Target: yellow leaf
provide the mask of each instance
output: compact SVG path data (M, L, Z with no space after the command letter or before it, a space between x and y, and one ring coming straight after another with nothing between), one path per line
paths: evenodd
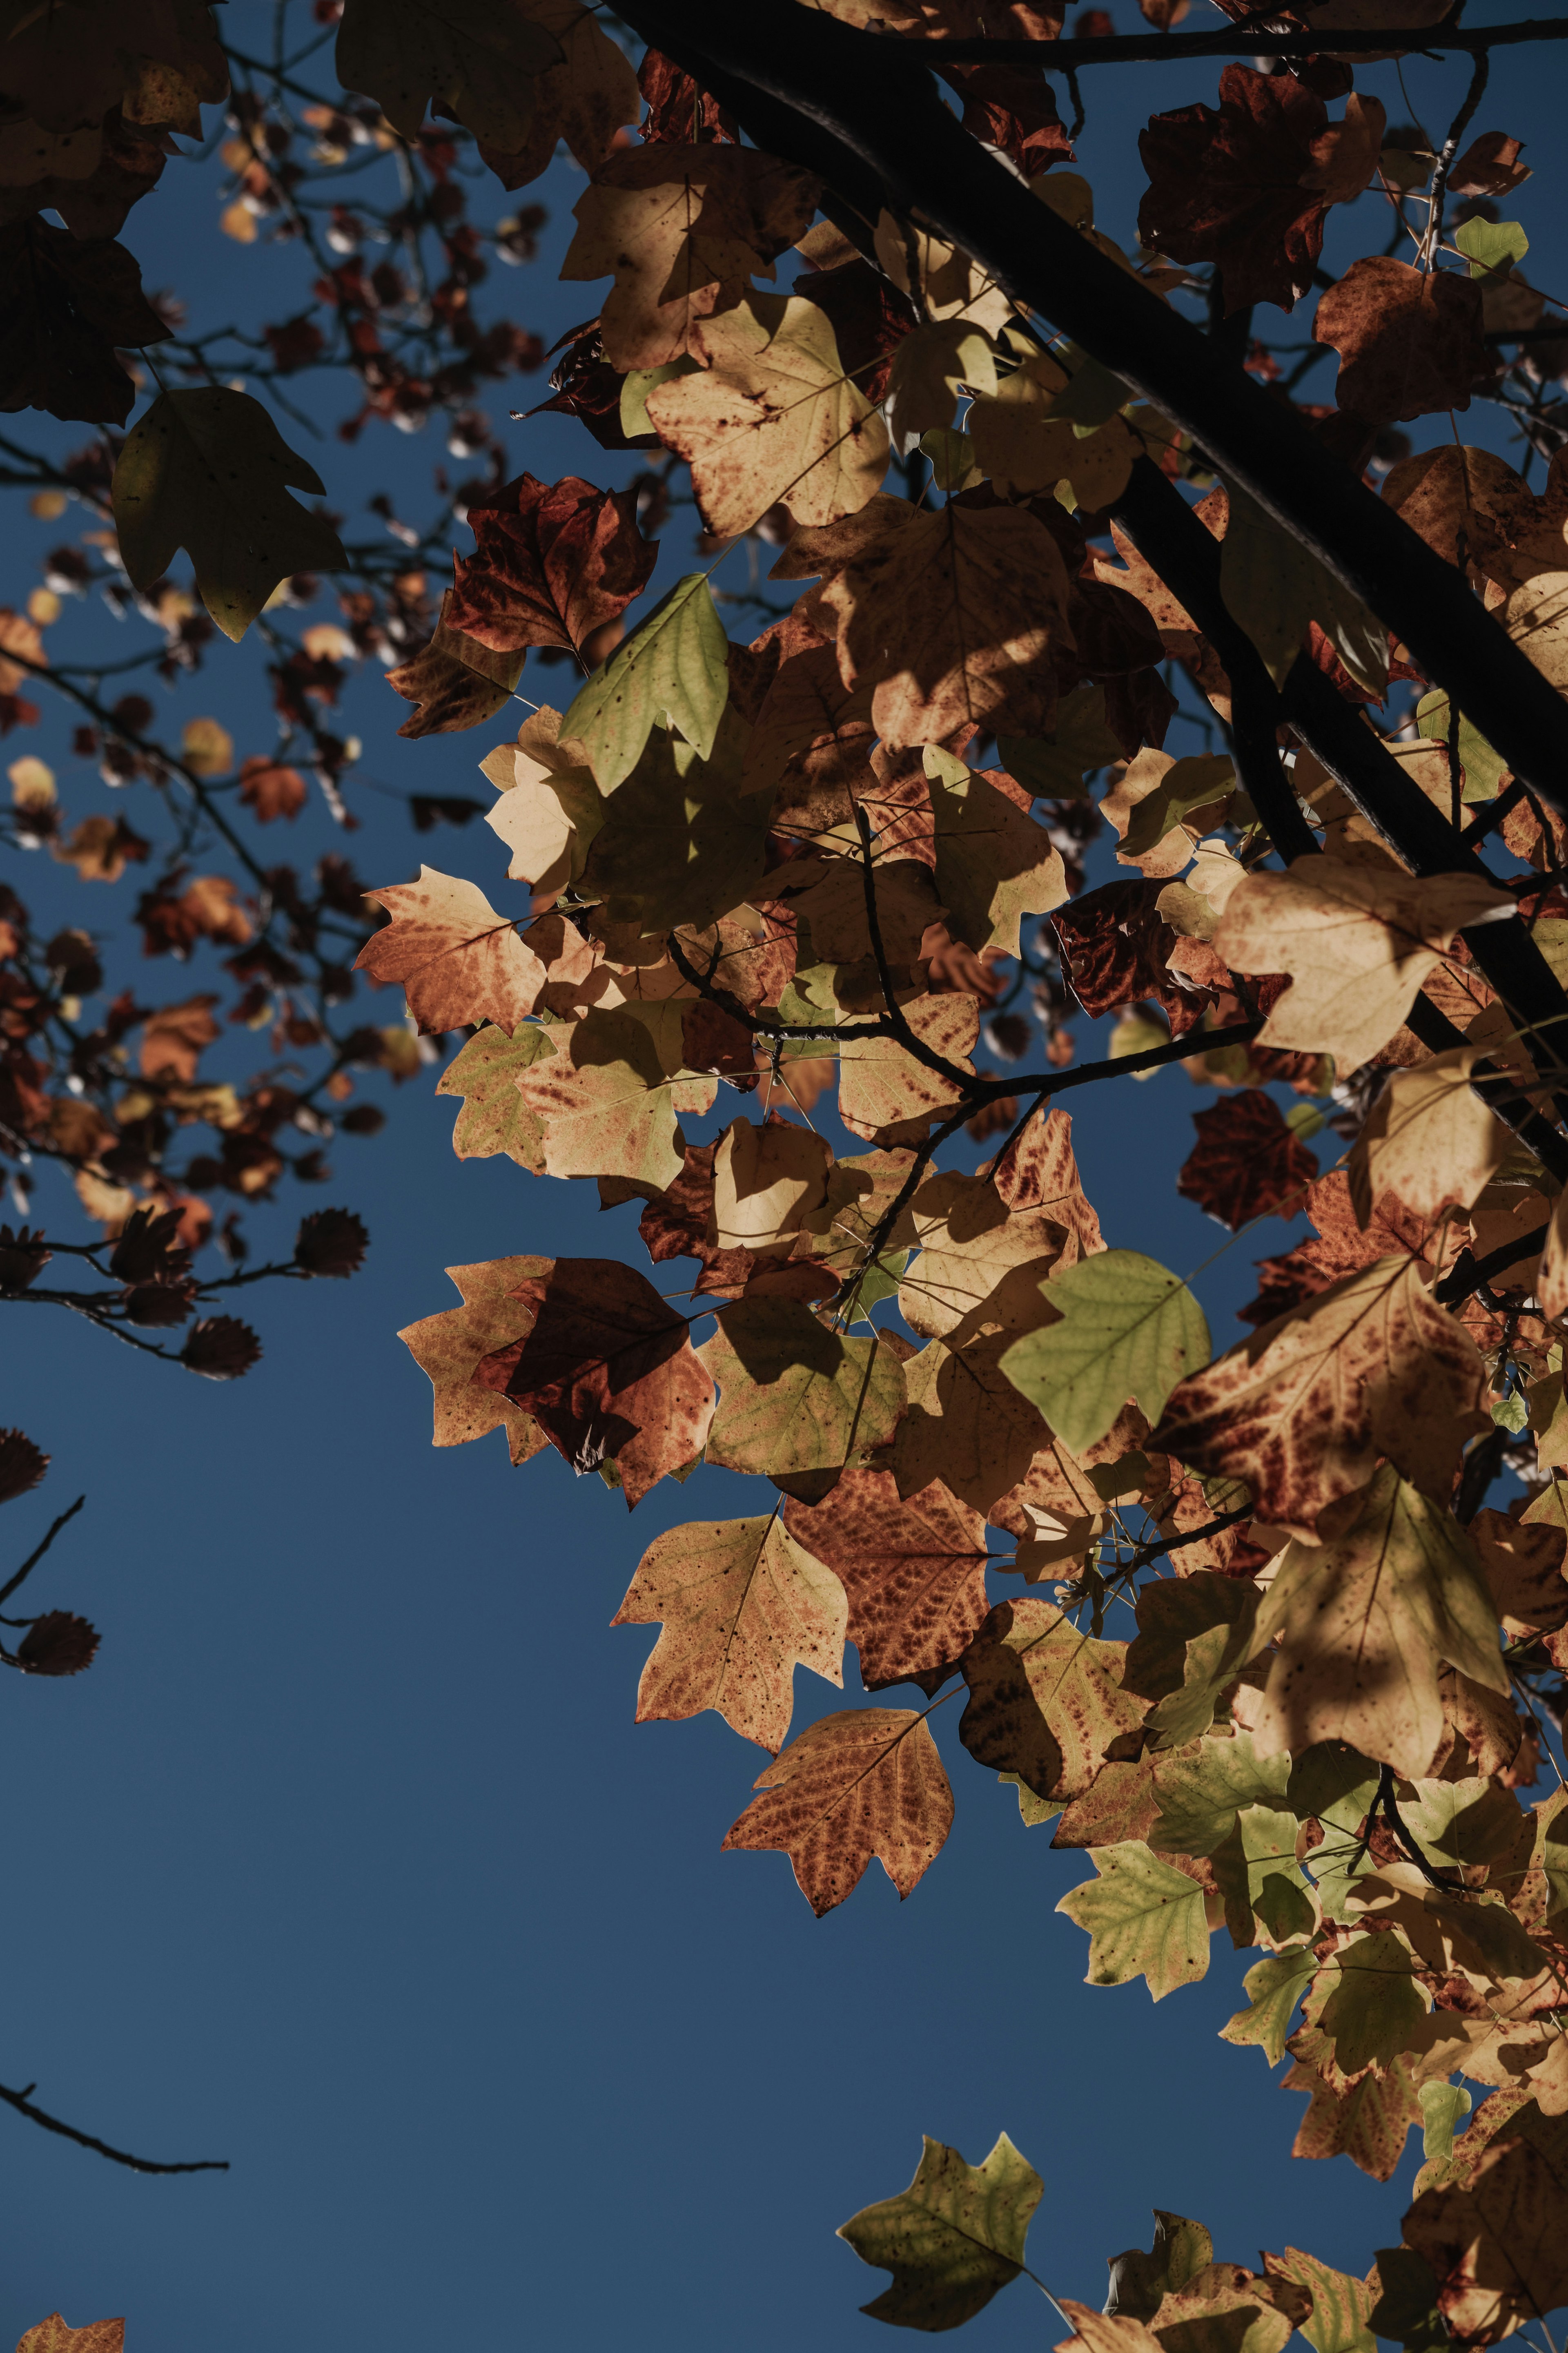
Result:
M1371 1221L1375 1201L1385 1192L1395 1193L1405 1208L1432 1219L1449 1203L1470 1208L1511 1147L1511 1136L1468 1083L1481 1050L1467 1047L1445 1052L1415 1069L1397 1072L1377 1100L1359 1135L1349 1162L1350 1187L1358 1224L1363 1230Z

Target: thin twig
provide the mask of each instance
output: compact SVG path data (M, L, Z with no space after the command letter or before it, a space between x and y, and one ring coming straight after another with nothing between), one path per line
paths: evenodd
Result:
M67 2138L134 2171L146 2174L165 2175L230 2169L229 2160L209 2160L166 2162L149 2160L120 2149L51 2116L33 2104L27 2094L36 2087L30 2084L21 2093L0 2085L0 2098L40 2126Z
M57 1517L40 1543L22 1566L0 1589L0 1603L4 1603L20 1586L48 1551L58 1535L83 1507L86 1498L85 1493L77 1498L73 1504Z

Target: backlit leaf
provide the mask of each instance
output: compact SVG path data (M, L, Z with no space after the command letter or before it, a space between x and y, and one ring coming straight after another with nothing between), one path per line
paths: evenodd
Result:
M583 743L601 791L610 795L633 770L654 727L673 727L703 760L710 756L728 696L728 642L704 575L693 573L677 583L579 692L561 722L561 736Z
M1006 1376L1077 1452L1083 1452L1104 1434L1131 1398L1154 1420L1177 1383L1209 1356L1210 1338L1202 1309L1184 1282L1142 1252L1117 1250L1100 1253L1053 1276L1044 1294L1061 1319L1015 1342L1002 1360Z
M1071 1891L1056 1906L1090 1934L1089 1984L1112 1986L1146 1976L1152 2000L1158 2000L1179 1986L1199 1980L1207 1971L1209 1953L1204 1888L1152 1854L1141 1841L1123 1841L1090 1851L1100 1877Z
M926 2137L920 2168L907 2190L858 2212L837 2232L865 2262L893 2272L893 2284L862 2310L884 2321L931 2331L954 2327L973 2316L1020 2273L1030 2220L1045 2190L1042 2179L1003 2133L982 2166L969 2166L956 2150Z
M837 1713L812 1725L760 1776L755 1787L762 1792L726 1833L724 1850L782 1851L789 1853L798 1883L819 1917L850 1895L873 1857L880 1861L902 1898L909 1895L942 1849L952 1819L952 1790L924 1718L911 1711L875 1708Z

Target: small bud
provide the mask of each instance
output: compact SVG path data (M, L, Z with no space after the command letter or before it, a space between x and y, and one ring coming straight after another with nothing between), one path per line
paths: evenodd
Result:
M295 1244L295 1262L313 1276L348 1277L361 1266L370 1238L360 1217L344 1209L326 1209L308 1215L300 1224Z
M249 1326L236 1318L222 1315L198 1320L188 1335L180 1358L188 1369L213 1379L223 1380L242 1377L259 1360L262 1351L258 1339Z
M128 1322L144 1328L167 1329L186 1323L192 1312L194 1286L187 1282L173 1283L148 1282L134 1286L127 1293L122 1310Z
M100 1645L99 1632L88 1620L70 1612L57 1610L46 1613L35 1620L18 1647L16 1657L24 1672L52 1676L73 1675L84 1670L92 1662Z
M19 1429L0 1430L0 1503L15 1498L37 1486L42 1479L50 1461Z

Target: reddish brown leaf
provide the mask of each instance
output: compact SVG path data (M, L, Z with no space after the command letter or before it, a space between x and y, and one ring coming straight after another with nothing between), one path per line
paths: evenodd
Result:
M463 1305L433 1314L405 1327L398 1333L434 1388L433 1445L442 1447L469 1442L499 1426L506 1427L513 1463L521 1463L542 1450L547 1440L531 1417L510 1398L477 1378L480 1360L500 1347L521 1344L533 1321L533 1303L520 1294L519 1284L549 1274L552 1261L537 1256L514 1257L446 1270L462 1295Z
M1304 1208L1321 1236L1281 1256L1257 1262L1262 1281L1258 1298L1239 1311L1241 1320L1257 1325L1288 1312L1343 1276L1374 1263L1380 1258L1406 1253L1425 1269L1435 1241L1435 1223L1405 1209L1394 1194L1386 1193L1374 1205L1372 1220L1364 1230L1357 1224L1346 1171L1333 1169L1309 1187Z
M848 1639L858 1647L864 1685L872 1691L906 1679L917 1683L931 1697L952 1669L986 1615L984 1522L938 1482L900 1502L895 1479L888 1471L847 1470L826 1501L813 1506L793 1500L785 1506L785 1525L803 1546L833 1570L849 1597Z
M475 1369L474 1379L521 1404L579 1474L613 1462L630 1509L661 1476L687 1468L702 1450L713 1412L713 1383L689 1342L687 1320L669 1306L639 1271L613 1260L565 1259L543 1278L524 1278L514 1295L538 1310L527 1337L486 1356Z
M428 642L413 659L386 673L387 683L405 699L416 704L416 712L397 730L401 736L416 739L433 733L463 731L493 716L510 700L521 671L524 657L520 653L500 653L449 625L448 617L457 591L445 592L437 628Z
M700 143L721 140L738 143L739 134L737 124L719 102L679 67L656 48L646 50L637 76L639 88L649 110L639 132L644 143Z
M446 616L447 626L497 652L515 652L532 645L577 652L594 631L616 619L646 586L658 556L657 543L645 539L637 526L634 491L602 491L573 474L550 486L525 473L468 514L478 543L476 555L457 565L457 582Z
M924 1717L910 1711L878 1708L834 1714L809 1726L756 1781L761 1794L731 1827L722 1844L725 1850L788 1852L798 1883L819 1917L851 1894L873 1856L880 1861L902 1898L908 1896L942 1848L952 1820L952 1791Z
M122 2318L107 2319L71 2329L58 2312L23 2334L16 2353L122 2353L125 2324Z
M1073 992L1085 1011L1097 1016L1142 1000L1156 1001L1166 1014L1175 1037L1192 1028L1214 997L1211 988L1183 987L1166 964L1177 936L1159 914L1156 902L1163 883L1141 879L1110 883L1054 912L1051 917Z
M1489 132L1477 138L1451 167L1447 186L1454 196L1508 195L1531 176L1530 167L1520 165L1522 142L1500 132Z
M366 893L387 908L394 921L366 942L355 963L379 985L400 984L421 1031L442 1032L489 1020L510 1034L533 1009L549 968L508 919L498 913L474 884L422 866L418 881Z
M148 1078L166 1077L184 1085L195 1081L201 1053L221 1035L220 1025L212 1018L211 1008L220 1001L216 995L204 994L179 1004L159 1008L147 1016L138 1058L142 1075Z
M259 823L268 823L278 818L296 818L308 798L308 786L298 771L263 755L251 755L240 765L240 798L252 809Z
M1358 259L1321 299L1313 324L1313 340L1332 346L1342 358L1336 395L1341 407L1372 422L1408 421L1427 414L1468 407L1471 386L1487 373L1488 356L1483 336L1481 284L1450 271L1422 272L1391 257L1375 256Z
M0 411L42 408L61 418L123 424L136 397L134 386L115 348L136 348L166 339L171 331L142 293L139 267L132 253L108 238L82 239L36 216L0 230Z
M803 273L796 280L795 291L814 302L830 319L843 370L870 403L879 404L885 396L898 344L918 322L910 299L863 259L856 258L827 269Z
M1376 100L1352 100L1345 124L1330 126L1324 102L1291 74L1266 75L1232 64L1221 75L1218 110L1201 103L1153 117L1139 141L1151 184L1139 211L1142 241L1181 262L1214 262L1220 273L1227 311L1267 300L1288 311L1309 288L1321 253L1328 204L1365 185L1375 161L1384 114ZM1344 149L1365 161L1358 180Z
M35 1619L17 1648L17 1658L24 1672L49 1676L72 1676L89 1666L100 1646L100 1635L88 1620L70 1612L53 1610Z
M1005 152L1028 176L1048 170L1054 160L1072 158L1074 150L1057 107L1055 97L1043 74L1026 66L948 66L942 75L963 100L963 127L978 139Z
M1458 2339L1468 2345L1488 2345L1568 2299L1568 2236L1563 2226L1568 2168L1523 2139L1510 2139L1489 2148L1467 2183L1432 2188L1418 2198L1403 2221L1404 2242L1426 2258L1438 2282L1438 2303Z
M1228 1096L1194 1117L1199 1141L1178 1175L1177 1190L1213 1218L1237 1230L1255 1218L1272 1212L1289 1219L1301 1213L1304 1191L1317 1174L1318 1163L1288 1125L1274 1099L1260 1090L1248 1090Z

